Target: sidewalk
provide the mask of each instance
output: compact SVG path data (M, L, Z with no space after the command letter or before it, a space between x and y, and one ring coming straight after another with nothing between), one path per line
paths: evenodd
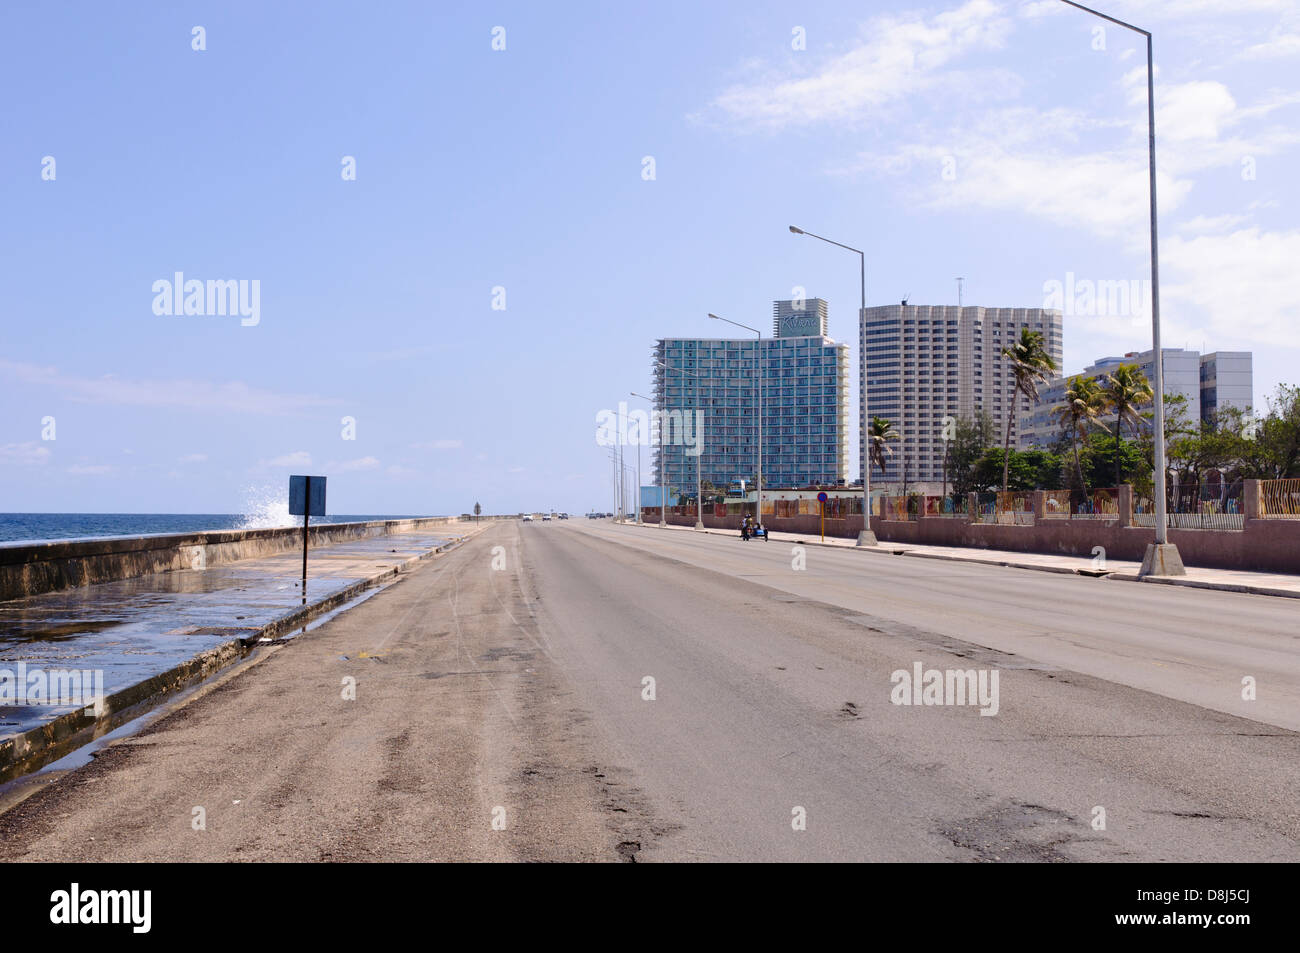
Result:
M1139 579L1140 562L1108 559L1098 565L1091 557L904 543L881 540L876 548L856 548L856 540L829 536L823 542L819 537L788 533L774 533L771 541L842 548L870 555L898 555L955 561L985 563L1014 568L1111 578L1146 583L1213 589L1300 599L1300 576L1188 566L1184 577L1148 577ZM736 531L717 529L695 530L691 527L668 524L666 530L717 535L737 536ZM646 523L644 528L660 529L657 523Z
M0 670L12 685L19 671L43 673L66 671L98 673L107 703L97 715L76 705L0 703L0 782L15 774L21 763L43 759L47 752L66 753L87 739L81 737L130 720L171 693L183 689L242 657L256 643L283 636L363 594L366 590L479 531L475 528L453 534L407 533L341 542L309 551L306 599L301 589L302 552L247 559L209 569L166 572L0 602ZM15 694L35 698L25 687Z

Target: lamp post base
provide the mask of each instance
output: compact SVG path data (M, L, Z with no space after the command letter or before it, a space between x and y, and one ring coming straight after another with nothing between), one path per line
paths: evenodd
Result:
M703 530L705 527L702 521L697 519L697 521L694 526L694 529L699 530Z
M859 532L856 544L857 547L878 546L878 541L874 532L870 530L863 530Z
M1141 567L1138 574L1140 578L1147 576L1185 576L1186 572L1176 545L1171 543L1160 544L1150 543L1147 548Z

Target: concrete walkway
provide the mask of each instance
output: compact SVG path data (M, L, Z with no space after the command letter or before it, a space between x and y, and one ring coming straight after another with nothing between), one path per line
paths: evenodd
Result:
M1187 566L1185 577L1147 577L1139 580L1140 562L1110 559L1096 561L1091 557L894 542L882 540L875 549L857 549L855 539L809 536L791 533L775 532L771 542L838 547L878 556L898 555L947 560L977 562L1041 571L1090 575L1106 575L1112 578L1155 584L1174 585L1295 598L1300 598L1300 576ZM737 531L718 529L695 530L691 527L667 525L664 529L679 532L697 532L735 536ZM642 528L660 530L658 523L645 523Z

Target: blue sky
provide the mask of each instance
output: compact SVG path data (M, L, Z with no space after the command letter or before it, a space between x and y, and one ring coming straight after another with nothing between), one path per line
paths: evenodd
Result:
M7 296L0 359L0 511L243 512L253 499L286 492L289 472L327 473L332 513L460 513L480 500L486 511L611 509L610 464L595 440L596 413L649 386L650 347L657 336L718 333L707 312L770 328L770 302L797 287L829 300L832 335L856 347L856 257L787 232L791 223L867 250L869 303L956 303L956 276L966 277L966 304L1040 307L1049 281L1144 281L1147 273L1145 55L1137 37L1053 1L944 3L496 4L5 4L0 41L5 136L0 141L0 202ZM1111 0L1105 8L1156 33L1164 344L1254 352L1257 404L1280 382L1300 383L1297 202L1300 198L1300 4L1292 0ZM153 283L181 271L187 278L259 281L257 324L228 315L155 315ZM1066 370L1150 344L1149 317L1137 306L1128 315L1066 314ZM342 178L344 156L355 157L356 180ZM491 48L496 26L505 27L505 50Z

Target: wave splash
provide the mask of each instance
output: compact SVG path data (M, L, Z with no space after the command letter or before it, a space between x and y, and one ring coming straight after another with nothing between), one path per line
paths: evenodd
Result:
M290 516L287 491L279 487L266 484L259 486L245 487L243 512L235 529L255 529L300 526L302 522L301 517ZM328 522L320 519L316 522Z

